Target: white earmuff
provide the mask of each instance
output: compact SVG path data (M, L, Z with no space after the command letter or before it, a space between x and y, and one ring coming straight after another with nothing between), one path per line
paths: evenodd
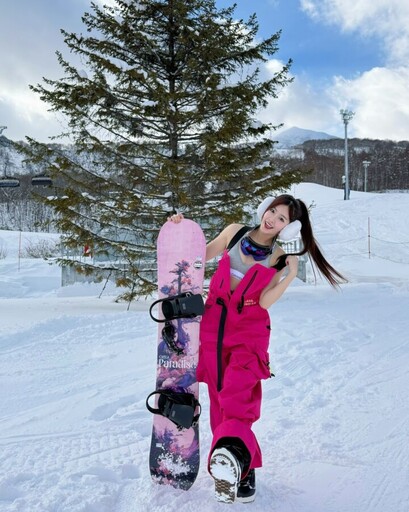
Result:
M297 239L300 235L300 233L302 226L301 222L299 220L295 220L283 228L278 235L277 239L282 242L288 242Z
M257 209L257 216L260 221L261 221L262 218L267 209L274 200L276 198L272 196L270 197L268 197L261 202Z

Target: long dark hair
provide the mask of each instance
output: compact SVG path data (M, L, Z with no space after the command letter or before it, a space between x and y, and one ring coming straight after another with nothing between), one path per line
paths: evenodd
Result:
M338 288L339 284L347 282L347 279L334 268L324 257L314 237L307 207L303 201L288 194L282 194L274 199L268 209L281 205L287 205L289 209L290 222L297 220L301 222L302 226L301 231L301 236L303 244L303 249L297 253L291 253L294 255L300 256L308 253L310 259L312 259L319 271L333 287ZM284 260L290 254L285 254L278 258Z

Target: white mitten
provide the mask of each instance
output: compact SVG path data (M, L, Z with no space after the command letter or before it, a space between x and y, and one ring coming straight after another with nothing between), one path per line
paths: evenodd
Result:
M299 220L295 220L283 228L278 235L277 239L280 241L284 242L288 242L298 238L300 235L300 233L302 225L300 221Z
M257 209L257 216L260 221L261 221L262 218L267 209L274 200L276 198L272 196L270 197L268 197L261 202Z

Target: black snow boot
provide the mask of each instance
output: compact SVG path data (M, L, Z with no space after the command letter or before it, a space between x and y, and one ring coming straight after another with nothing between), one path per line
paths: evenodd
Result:
M250 459L250 455L244 444L240 439L232 438L223 438L217 444L212 454L210 461L210 472L215 482L215 496L217 500L227 503L233 503L236 498L241 478L242 473L246 471L249 465Z
M237 493L236 501L243 503L249 503L255 501L256 490L255 469L250 469L248 473L239 483Z

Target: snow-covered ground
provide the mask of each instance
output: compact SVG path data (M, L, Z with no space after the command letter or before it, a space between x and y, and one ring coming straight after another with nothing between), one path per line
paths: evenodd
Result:
M232 510L248 508L256 512L408 512L409 503L409 193L367 194L352 192L350 201L343 201L341 191L303 183L292 188L295 195L315 204L312 212L316 236L329 260L351 280L339 293L320 281L317 285L296 281L270 312L272 317L271 356L275 379L264 382L263 415L255 427L264 455L264 467L257 471L258 495L253 505L233 504ZM0 512L218 512L230 507L213 501L213 487L205 462L211 438L208 423L206 388L202 389L201 449L202 463L197 481L189 492L152 484L147 466L152 418L145 408L145 398L155 385L156 325L148 319L148 302L137 302L127 312L127 305L114 302L115 290L110 289L99 298L102 285L77 285L61 289L59 268L41 260L18 259L19 233L0 231L0 269ZM22 233L20 243L47 235ZM368 240L368 218L372 236Z

